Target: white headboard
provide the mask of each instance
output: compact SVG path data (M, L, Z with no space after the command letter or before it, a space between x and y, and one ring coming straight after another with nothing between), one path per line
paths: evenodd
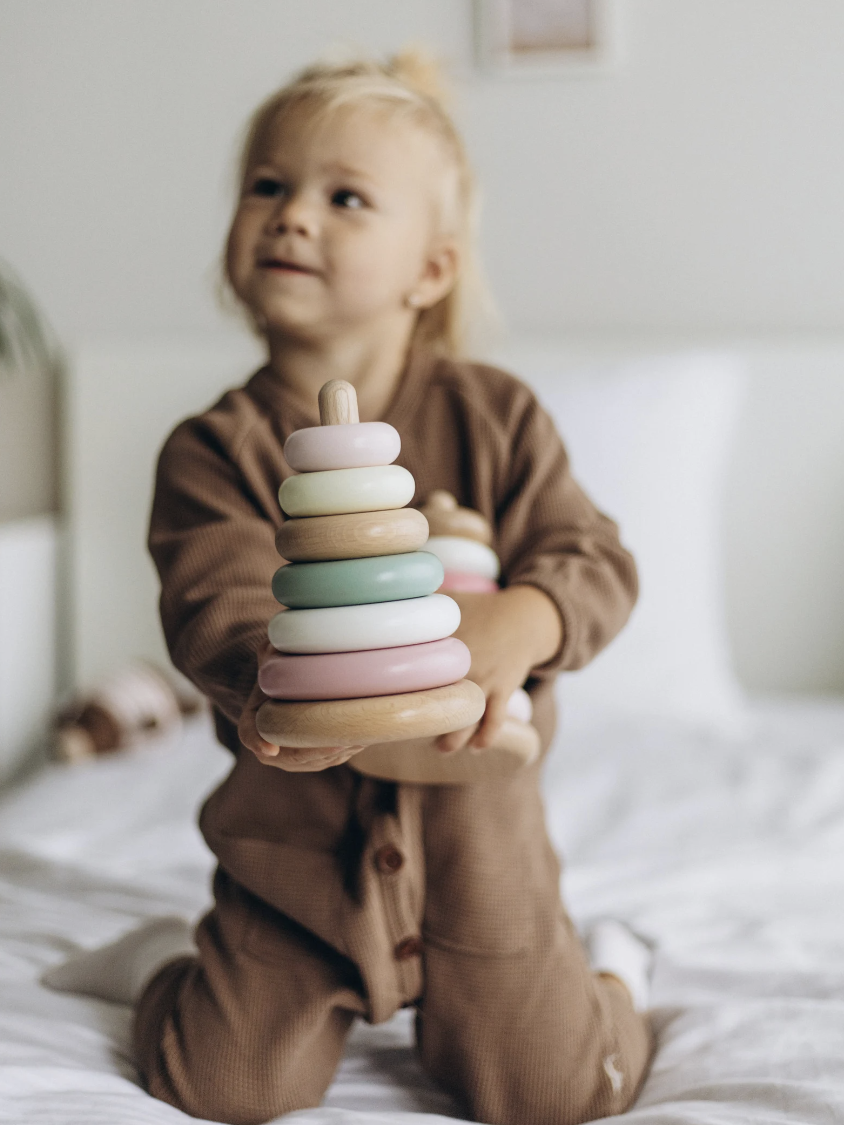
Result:
M844 419L844 338L781 341L670 340L655 338L610 342L520 340L504 353L518 375L521 359L540 354L566 372L595 361L643 356L705 346L734 351L745 359L751 377L725 500L727 607L735 663L740 679L750 691L844 691ZM70 600L72 681L83 686L131 656L165 659L156 612L157 581L144 545L154 460L164 437L179 418L202 409L226 387L243 381L260 357L256 343L247 337L228 337L215 341L193 339L90 343L76 349L69 375L66 454L71 559L65 594Z

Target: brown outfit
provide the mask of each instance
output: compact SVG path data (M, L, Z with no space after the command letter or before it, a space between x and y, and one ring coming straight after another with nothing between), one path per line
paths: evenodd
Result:
M235 726L256 676L255 652L277 607L269 587L275 568L274 532L283 520L275 493L288 472L282 445L291 431L314 423L266 368L203 415L185 422L171 435L160 458L149 545L162 579L161 617L174 662L211 698L221 741L237 755L236 767L203 808L200 828L220 863L215 882L216 906L198 927L199 959L173 962L152 981L137 1009L136 1040L140 1068L153 1094L195 1115L243 1125L321 1102L355 1015L383 1022L400 1006L417 1003L420 1056L427 1071L462 1099L473 1118L503 1125L563 1125L623 1111L636 1095L650 1052L650 1032L617 982L593 978L559 897L559 865L545 833L536 765L511 779L456 787L401 785L360 777L347 765L315 773L289 773L263 765L239 746ZM528 682L544 749L553 731L552 676L585 664L622 628L636 596L636 571L612 521L597 511L570 476L566 455L553 424L524 384L495 369L414 352L385 417L403 436L400 461L417 479L416 502L435 488L446 489L492 522L505 584L534 584L554 599L565 625L561 650Z

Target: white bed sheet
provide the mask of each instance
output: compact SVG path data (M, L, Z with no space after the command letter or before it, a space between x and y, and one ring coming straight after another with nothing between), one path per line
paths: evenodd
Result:
M658 723L563 732L545 775L549 821L555 841L567 858L563 889L577 922L605 915L620 916L657 943L653 1001L660 1046L651 1075L629 1119L644 1125L724 1125L728 1123L830 1125L844 1121L844 702L755 703L753 732L741 740ZM0 801L0 1120L18 1125L155 1125L194 1120L142 1093L131 1063L128 1008L48 991L36 982L40 971L80 947L100 944L157 912L200 913L207 902L211 860L193 823L197 803L230 766L204 719L190 726L184 736L129 755L79 768L50 768ZM358 1024L323 1107L287 1116L284 1121L319 1125L402 1124L444 1125L459 1109L424 1077L412 1053L409 1013L376 1028Z

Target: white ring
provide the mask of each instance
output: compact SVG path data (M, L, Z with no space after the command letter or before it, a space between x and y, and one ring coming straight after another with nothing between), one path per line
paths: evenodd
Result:
M307 517L400 509L410 502L415 490L414 478L404 467L393 465L305 473L287 478L279 488L279 501L283 511L290 517Z
M445 570L469 573L493 580L498 578L500 571L499 558L491 548L477 541L455 536L431 536L427 541L425 549L439 558Z
M435 593L424 597L363 605L281 611L271 619L268 630L269 641L278 651L299 654L360 651L424 643L450 636L460 624L460 611L457 603L447 596Z
M533 710L532 701L528 693L522 688L517 688L508 699L506 707L506 714L525 723L531 723Z

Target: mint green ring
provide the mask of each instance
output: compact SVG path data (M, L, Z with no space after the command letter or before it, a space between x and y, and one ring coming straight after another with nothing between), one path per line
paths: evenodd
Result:
M283 566L273 575L272 588L276 600L289 608L322 608L383 602L426 596L436 591L443 582L444 574L441 562L429 552L417 551L408 553L346 560L294 563Z

